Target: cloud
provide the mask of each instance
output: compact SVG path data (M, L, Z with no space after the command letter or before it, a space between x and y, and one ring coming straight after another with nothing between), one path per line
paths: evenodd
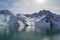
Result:
M60 7L59 3L60 5L60 0L46 0L46 2L42 4L39 4L34 1L36 0L0 0L0 9L4 9L2 8L7 9L11 11L16 14L18 13L22 13L27 14L27 13L31 14L35 12L38 12L43 9L47 9L50 10L55 13L60 13L60 8L58 7Z
M4 9L8 9L12 7L14 5L12 4L18 1L16 0L0 0L0 10Z

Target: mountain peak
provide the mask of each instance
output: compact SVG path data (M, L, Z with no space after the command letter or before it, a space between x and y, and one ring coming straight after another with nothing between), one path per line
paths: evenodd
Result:
M53 13L51 11L47 10L43 9L45 10L41 10L37 13L31 14L32 15L28 14L24 16L31 17L37 17L47 15L45 16L52 17L53 15Z
M44 10L46 9L42 10L39 12L37 12L41 15L47 15L51 16L52 14L52 12L48 10Z
M12 13L8 10L0 10L0 14L7 15L12 15Z

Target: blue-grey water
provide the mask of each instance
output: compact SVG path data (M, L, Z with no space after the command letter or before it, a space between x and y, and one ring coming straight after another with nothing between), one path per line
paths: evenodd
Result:
M37 33L36 31L32 32L30 31L30 32L27 32L27 31L19 31L14 33L16 33L8 34L8 33L6 33L6 30L3 30L4 29L4 27L1 28L0 26L0 40L60 40L60 34L53 34L53 35L48 35L43 32L42 33ZM3 29L2 28L3 28ZM2 30L1 29L2 29ZM3 31L2 30L3 30ZM2 32L1 31L2 31Z

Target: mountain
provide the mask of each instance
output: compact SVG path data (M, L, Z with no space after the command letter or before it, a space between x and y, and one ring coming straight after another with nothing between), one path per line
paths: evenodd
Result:
M48 10L41 10L41 11L39 11L38 13L34 13L34 14L16 14L16 15L13 15L14 14L7 10L2 10L0 11L0 25L1 26L0 29L2 29L2 26L3 26L3 28L5 28L5 26L7 27L9 23L10 26L14 26L15 25L16 26L16 25L18 26L19 25L21 26L19 27L19 32L21 30L25 31L26 30L27 31L47 32L47 29L49 32L52 32L53 31L53 32L59 32L60 31L60 15L58 15L51 12L51 11ZM23 23L25 26L22 26ZM14 23L16 23L14 24ZM20 23L18 24L18 23ZM28 26L28 25L30 25ZM19 21L19 22L18 22ZM11 24L11 25L10 24ZM14 29L14 28L13 29Z
M13 15L10 11L6 10L0 10L0 14L7 15Z
M59 32L60 30L60 15L55 14L48 10L41 10L40 12L32 14L26 14L25 16L29 18L33 19L36 29L36 31L39 31L44 30L44 32L47 30L51 31L52 30L54 32ZM31 22L31 21L30 20L30 22Z
M32 17L38 17L44 15L51 15L53 14L49 11L47 10L43 10L37 13L30 14L26 14L25 16L30 17L34 18Z
M24 27L29 26L24 22L26 22L24 18L25 18L25 17L19 14L14 15L14 14L7 10L0 10L0 32L8 31L12 30L10 31L17 30L18 30L18 26L21 30L21 27L19 26L23 25ZM23 24L20 25L18 21L19 21Z
M10 11L6 10L0 10L0 24L4 24L5 23L9 20L10 16L14 16L13 15Z
M7 33L8 29L7 31L8 27L8 21L9 21L11 16L13 16L13 15L10 11L6 10L0 10L0 33L3 34L4 34L4 32L5 30Z

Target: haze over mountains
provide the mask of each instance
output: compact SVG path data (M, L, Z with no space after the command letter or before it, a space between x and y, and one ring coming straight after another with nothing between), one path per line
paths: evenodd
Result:
M9 11L8 10L0 10L0 24L1 26L0 27L1 30L4 28L4 29L8 29L9 30L8 27L9 27L9 24L12 24L12 26L14 30L14 27L13 26L15 25L17 25L17 27L18 27L18 23L19 23L19 31L23 30L23 31L30 31L31 32L31 31L35 31L35 27L37 32L40 32L42 30L46 31L46 30L49 30L50 31L50 30L53 30L53 32L60 32L60 15L54 14L48 10L42 10L40 12L37 13L34 13L34 14L17 14L15 15ZM21 25L25 25L21 27ZM7 26L5 27L5 26ZM15 23L15 24L14 23ZM27 27L26 27L27 26ZM29 26L30 26L30 27ZM18 29L18 28L17 29Z

